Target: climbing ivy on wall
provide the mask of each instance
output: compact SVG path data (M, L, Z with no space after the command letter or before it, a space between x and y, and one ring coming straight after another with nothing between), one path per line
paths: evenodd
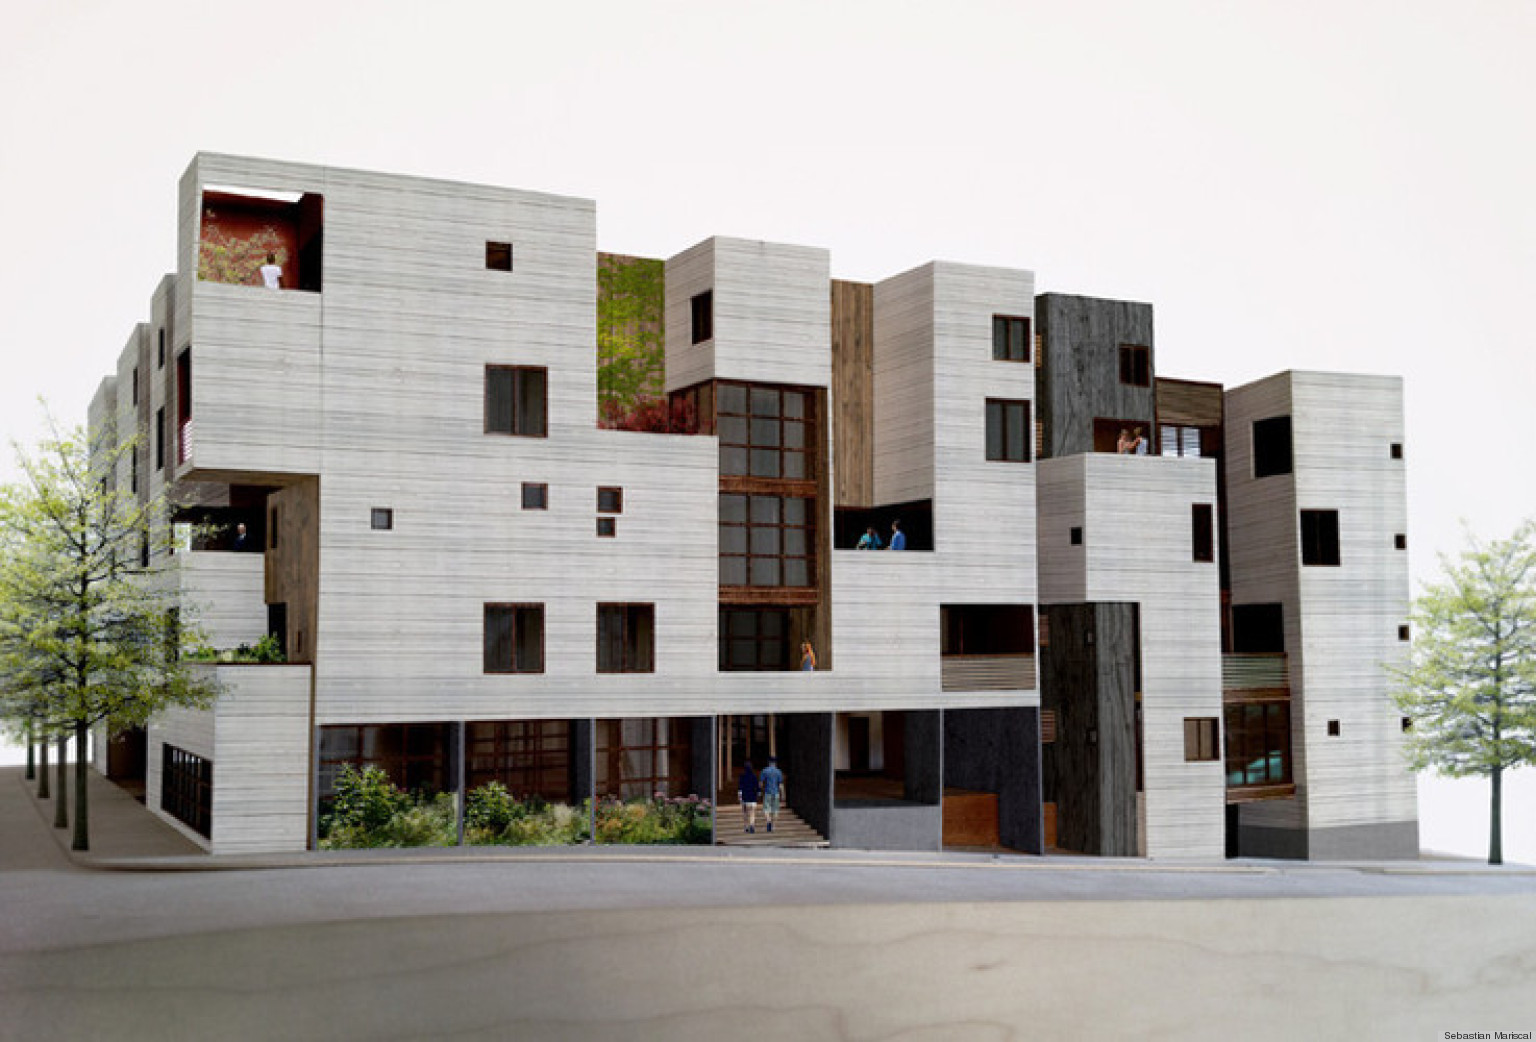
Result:
M661 399L664 389L664 261L604 254L599 257L597 330L599 414L605 426L619 426L615 419Z

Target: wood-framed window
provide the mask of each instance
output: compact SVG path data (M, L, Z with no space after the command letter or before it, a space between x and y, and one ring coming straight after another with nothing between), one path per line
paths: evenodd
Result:
M603 604L597 604L597 673L654 673L654 604Z
M522 509L527 510L548 510L548 483L523 483L521 487Z
M162 749L161 809L205 837L211 837L211 818L213 775L213 762L170 744L163 744Z
M1338 510L1300 510L1300 523L1301 555L1303 565L1336 566L1340 564L1339 519Z
M1030 361L1030 339L1031 319L1024 317L993 315L993 359L1022 362Z
M597 510L601 513L619 514L623 512L623 489L619 487L598 487L597 492Z
M658 792L670 797L686 796L692 792L691 719L662 717L597 720L596 725L596 791L599 796L611 795L623 798L648 798Z
M789 610L777 608L720 607L719 612L719 670L724 671L781 671L790 669L790 641L791 619Z
M1151 377L1150 350L1147 346L1123 344L1119 348L1119 374L1120 384L1142 387L1150 386Z
M540 604L484 604L483 671L488 674L523 673L542 673L544 669L544 606Z
M381 530L385 531L393 529L393 508L371 508L370 515L370 526L372 530Z
M990 461L1031 462L1031 444L1030 403L1025 400L990 399L986 399L986 459Z
M699 344L713 339L713 295L711 289L693 296L690 302L691 344Z
M457 768L452 725L439 722L425 723L357 725L326 725L321 728L317 787L322 804L334 795L336 780L343 766L349 764L356 768L374 766L384 771L393 784L412 794L432 794L457 790Z
M485 432L532 437L547 437L547 369L543 367L487 365L485 384Z
M1196 562L1211 562L1215 560L1214 545L1214 519L1213 504L1192 504L1192 560Z
M513 271L513 248L511 242L503 242L487 241L485 248L485 267L489 270L495 270L509 272Z
M596 536L603 538L612 538L616 537L616 518L604 516L596 518Z
M1252 425L1253 473L1256 478L1293 473L1293 457L1292 423L1290 416L1279 416L1254 421Z
M730 476L806 481L814 479L814 401L808 391L772 386L722 382L716 385L716 432L720 446L720 474Z
M1231 788L1283 784L1292 782L1291 751L1291 717L1289 701L1271 700L1259 702L1233 703L1224 706L1226 784Z
M1218 721L1216 717L1184 718L1184 761L1189 762L1215 761L1219 759L1219 738Z
M500 782L517 798L536 796L553 803L567 802L571 797L571 721L563 719L469 722L465 723L465 771L466 789L471 791L491 782Z
M940 605L941 646L940 654L944 657L1015 655L1029 655L1035 652L1034 609L1032 605L985 604L981 605L946 605Z
M803 497L722 493L719 508L720 586L784 587L812 587L815 581L813 563L815 534L811 500Z

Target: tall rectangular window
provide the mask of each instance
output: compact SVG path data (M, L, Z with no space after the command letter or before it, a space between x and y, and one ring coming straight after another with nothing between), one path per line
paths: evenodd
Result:
M1301 510L1300 515L1301 555L1303 565L1336 566L1340 564L1340 555L1338 521L1338 510Z
M1255 421L1252 425L1252 441L1254 477L1260 478L1291 473L1293 468L1293 452L1291 416L1279 416Z
M1212 504L1192 504L1192 560L1198 562L1214 562L1214 539L1213 508Z
M1120 383L1127 385L1145 387L1150 386L1150 351L1148 347L1139 345L1120 345L1119 352Z
M132 371L132 405L139 405L140 395L140 371L138 367L134 367Z
M203 836L210 837L213 776L213 762L169 744L163 744L162 751L161 808Z
M598 604L597 609L597 673L646 672L654 672L654 604Z
M485 432L537 437L547 437L547 370L542 367L504 366L486 366L485 401Z
M691 343L697 344L713 339L713 305L712 290L708 290L692 297L690 304L691 332Z
M1031 458L1030 445L1030 405L1029 401L986 399L986 458L991 461L1029 462Z
M995 315L993 319L993 360L1030 361L1030 328L1031 322L1030 318Z
M544 668L544 610L542 604L485 604L484 609L483 670L487 673L541 673Z
M161 406L156 413L156 470L163 470L166 462L166 440L165 409Z

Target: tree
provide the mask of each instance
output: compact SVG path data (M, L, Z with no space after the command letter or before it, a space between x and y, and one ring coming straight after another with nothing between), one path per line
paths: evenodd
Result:
M0 491L0 665L0 715L13 724L29 725L45 744L49 735L72 734L76 743L73 849L89 850L87 741L91 727L104 722L113 727L143 724L157 711L173 704L206 708L218 693L212 671L183 664L174 587L145 565L151 531L165 530L163 505L114 487L119 461L135 449L135 440L103 439L92 452L82 431L61 434L56 430L31 456L17 449L23 480Z
M1455 562L1441 555L1443 580L1427 586L1416 601L1413 619L1415 638L1409 667L1398 672L1397 703L1412 722L1406 748L1414 771L1434 767L1452 777L1487 776L1491 783L1489 864L1502 864L1502 772L1536 761L1536 522L1527 521L1508 539L1481 544L1475 537Z

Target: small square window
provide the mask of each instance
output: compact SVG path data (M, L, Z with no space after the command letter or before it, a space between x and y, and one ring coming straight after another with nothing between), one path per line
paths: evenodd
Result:
M1406 535L1401 533L1394 535L1394 545L1396 549L1401 550L1407 549L1407 539Z
M1340 720L1335 719L1327 721L1327 734L1330 736L1339 736L1341 732Z
M393 511L389 508L371 508L371 529L376 530L393 530Z
M1070 545L1083 545L1083 527L1072 527L1070 530Z
M598 537L611 538L616 536L616 519L611 517L600 517L596 519L596 533Z
M697 344L713 339L713 316L712 289L691 297L691 343Z
M1411 627L1407 624L1398 625L1398 639L1401 641L1411 641Z
M623 507L623 490L619 487L598 487L597 492L597 511L604 513L622 513Z
M522 509L529 510L547 510L548 487L546 483L522 483Z
M1219 758L1218 725L1217 718L1184 718L1184 761L1189 762L1215 761Z
M1392 443L1390 447L1390 458L1394 460L1403 460L1403 445L1400 443Z
M486 268L490 270L496 270L509 272L513 270L513 257L512 244L507 242L488 242L486 244Z

